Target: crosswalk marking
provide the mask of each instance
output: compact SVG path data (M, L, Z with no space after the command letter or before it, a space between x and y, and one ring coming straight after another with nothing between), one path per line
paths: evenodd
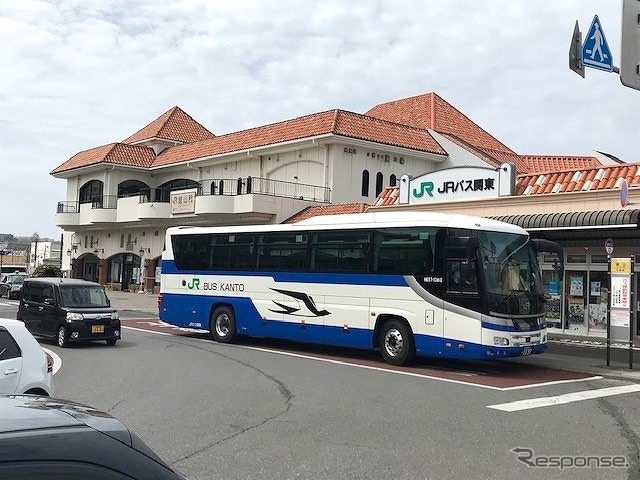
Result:
M509 412L552 406L585 400L636 392L640 392L640 385L634 384L623 386L583 391L548 397L542 397L523 400L487 406L489 408Z

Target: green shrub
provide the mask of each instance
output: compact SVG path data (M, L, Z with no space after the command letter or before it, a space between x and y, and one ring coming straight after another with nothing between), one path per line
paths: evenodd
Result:
M62 271L58 266L45 264L46 265L41 265L37 267L34 271L32 275L34 277L62 277Z

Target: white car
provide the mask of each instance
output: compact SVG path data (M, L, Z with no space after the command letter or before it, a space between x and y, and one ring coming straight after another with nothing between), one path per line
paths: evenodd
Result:
M29 394L51 396L53 392L53 358L45 352L33 336L26 328L23 322L16 320L0 318L0 394Z

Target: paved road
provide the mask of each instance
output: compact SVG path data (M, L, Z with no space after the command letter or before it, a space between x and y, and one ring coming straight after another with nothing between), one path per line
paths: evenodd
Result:
M232 345L215 343L202 333L180 331L160 324L153 312L154 296L120 293L111 296L114 305L121 310L125 328L123 340L111 348L102 342L61 349L51 342L41 342L61 357L63 366L55 376L56 395L96 406L123 420L168 462L194 480L225 478L377 479L382 477L451 479L456 478L639 478L640 441L640 384L608 378L563 377L547 383L546 375L568 375L557 370L541 376L537 365L522 365L523 371L536 371L537 383L521 383L522 372L507 362L474 365L457 362L422 362L409 369L387 367L374 353L251 339ZM578 455L624 458L625 468L529 468L513 448L531 449L534 457L561 456L571 461ZM0 303L0 310L11 307L15 316L15 304Z

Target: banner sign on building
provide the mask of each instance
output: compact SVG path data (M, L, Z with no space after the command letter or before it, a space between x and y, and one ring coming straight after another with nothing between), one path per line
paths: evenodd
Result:
M612 338L619 340L629 339L628 330L630 326L631 294L632 287L631 280L631 258L611 258L610 281L611 285L610 308L610 322L611 327L621 327L623 330L612 331Z
M499 168L477 167L456 167L430 172L415 178L411 178L407 175L403 175L400 180L400 192L398 200L400 204L424 204L440 202L463 200L473 200L487 198L495 198L514 195L516 174L515 165L511 163L504 163Z
M170 213L172 214L195 213L195 201L197 193L197 189L193 189L174 191L170 193L170 200L171 208Z

